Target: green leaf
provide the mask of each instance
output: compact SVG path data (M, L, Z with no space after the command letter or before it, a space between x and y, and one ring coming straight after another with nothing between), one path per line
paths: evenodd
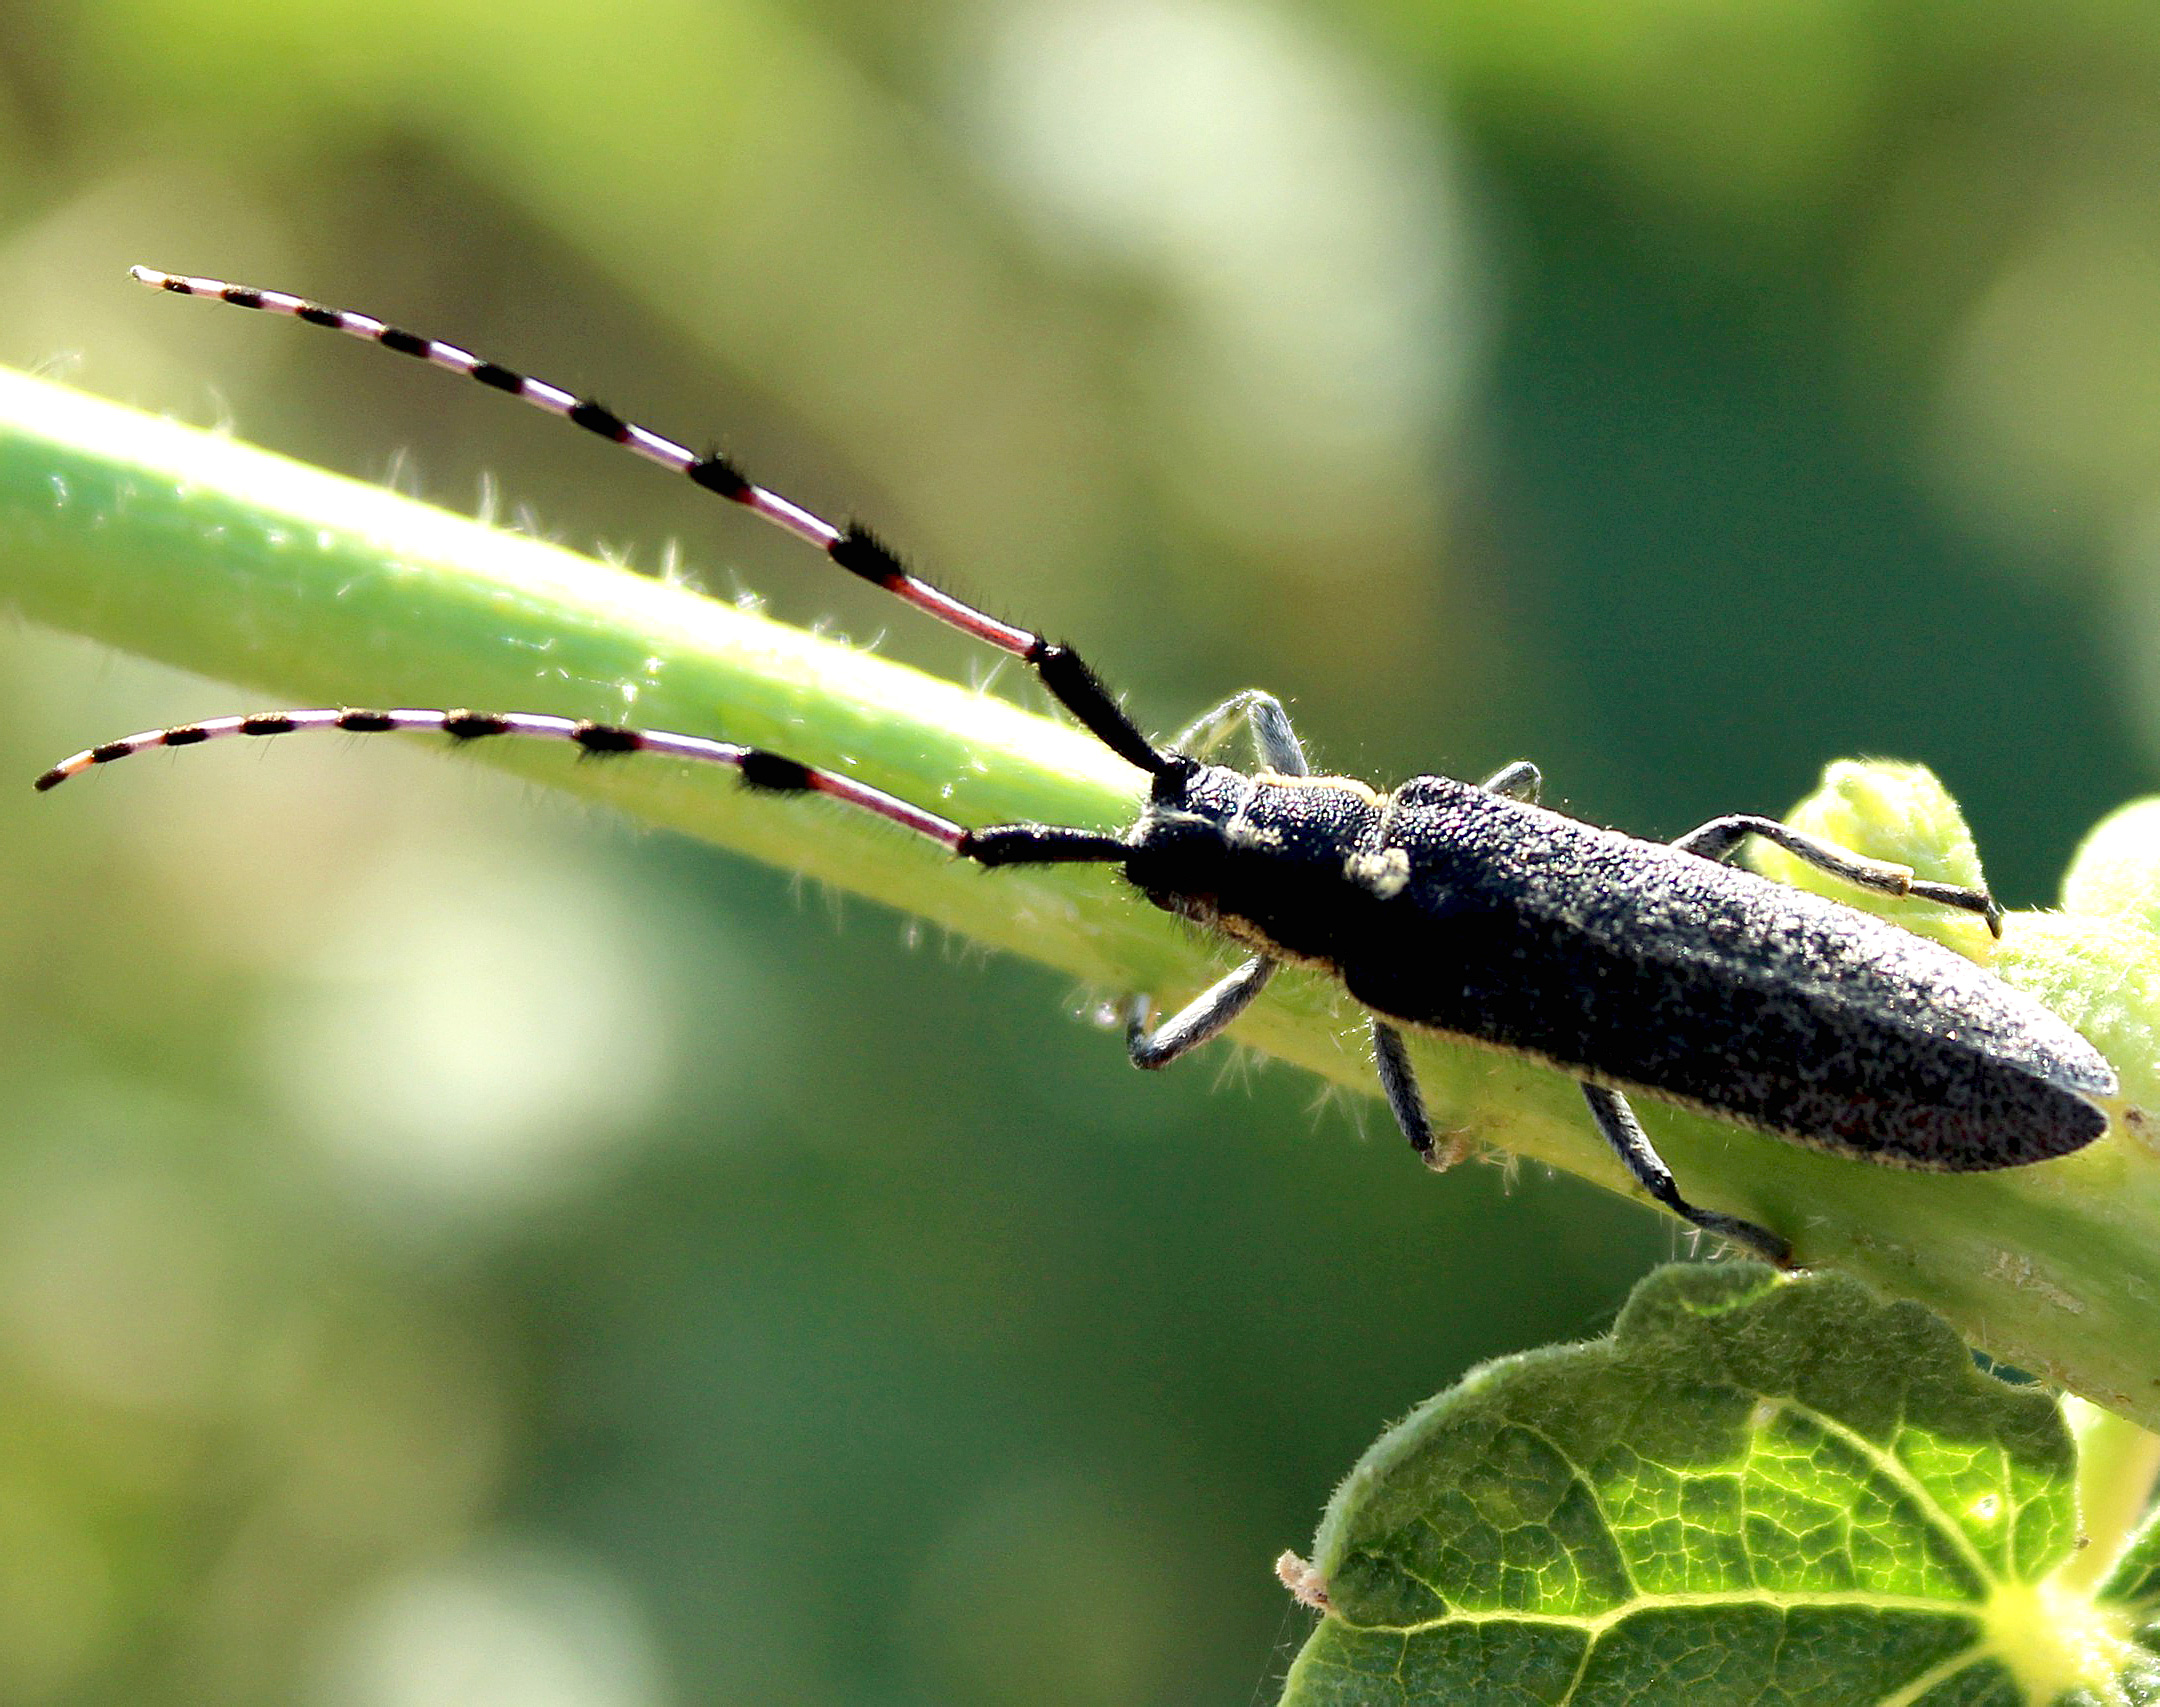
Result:
M1310 1566L1285 1573L1327 1611L1289 1673L1284 1707L1405 1707L1425 1703L1838 1707L2138 1701L2160 1690L2160 1662L2135 1641L2160 1571L2160 1546L2146 1530L2097 1596L2064 1574L2080 1553L2075 1445L2055 1397L1981 1373L1947 1325L1916 1306L1886 1303L1842 1277L1786 1278L1755 1264L1665 1268L1638 1286L1610 1339L1516 1356L1483 1367L1388 1431L1330 1502Z

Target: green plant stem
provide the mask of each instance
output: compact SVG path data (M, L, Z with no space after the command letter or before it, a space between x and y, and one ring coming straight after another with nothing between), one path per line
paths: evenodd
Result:
M392 704L544 711L708 732L843 770L972 825L1025 817L1109 828L1130 822L1140 797L1140 777L1068 726L717 602L231 442L22 376L0 374L0 525L5 531L4 597L26 617L254 689L274 704ZM2160 1423L2160 1159L2118 1135L2058 1163L1993 1175L1921 1176L1844 1161L1649 1105L1642 1110L1660 1147L1697 1199L1781 1230L1805 1262L1840 1267L1940 1310L1978 1344L2140 1420ZM1222 960L1103 871L975 870L878 823L827 804L756 798L714 771L643 761L593 763L548 746L490 741L475 757L904 909L1111 990L1151 988L1173 1001L1215 973ZM1415 1055L1437 1122L1634 1195L1564 1076L1470 1047L1422 1038ZM1322 979L1282 977L1236 1030L1241 1042L1362 1092L1374 1086L1355 1011ZM1445 1190L1404 1158L1403 1190ZM118 774L68 786L125 786ZM67 810L65 788L43 810Z

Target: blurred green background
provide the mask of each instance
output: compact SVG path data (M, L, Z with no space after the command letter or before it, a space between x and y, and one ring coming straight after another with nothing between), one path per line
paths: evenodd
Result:
M650 5L383 0L355 9L91 0L0 8L0 358L662 570L964 677L987 661L701 495L502 401L324 336L157 298L125 282L130 261L294 288L468 343L698 441L712 433L789 495L868 520L992 608L1078 640L1158 729L1249 683L1288 696L1321 763L1382 778L1537 758L1571 810L1665 836L1724 810L1783 810L1836 755L1925 759L1967 804L2000 894L2035 906L2094 817L2149 784L2160 698L2160 9L2116 0L1361 0L1334 6L1238 0L662 0ZM8 1126L0 1143L0 1702L650 1707L650 1703L1244 1703L1266 1698L1303 1626L1268 1573L1379 1426L1483 1357L1597 1329L1673 1233L1577 1182L1487 1166L1426 1178L1380 1112L1224 1050L1145 1080L1086 1018L1097 995L408 745L294 741L146 763L50 801L25 786L56 755L142 725L252 707L256 699L15 624L0 640L1 930Z

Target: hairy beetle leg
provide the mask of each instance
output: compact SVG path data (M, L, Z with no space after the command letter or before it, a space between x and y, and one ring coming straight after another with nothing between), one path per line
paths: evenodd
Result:
M1681 1196L1671 1173L1655 1150L1626 1100L1611 1088L1584 1082L1580 1087L1601 1134L1644 1189L1669 1210L1694 1225L1749 1250L1781 1268L1793 1266L1792 1247L1783 1237L1744 1219L1698 1208Z
M1432 1172L1445 1172L1468 1157L1474 1147L1473 1141L1462 1133L1451 1133L1444 1144L1438 1141L1409 1061L1405 1039L1399 1029L1373 1015L1370 1026L1375 1065L1390 1108L1417 1155Z
M1714 819L1670 843L1673 847L1722 863L1748 836L1760 836L1807 863L1860 888L1894 896L1920 898L1981 915L1996 938L2002 935L2003 910L1987 891L1917 879L1910 867L1892 862L1872 860L1789 827L1776 820L1755 815L1737 814Z
M1127 1010L1126 1042L1133 1065L1146 1070L1162 1067L1221 1034L1250 1004L1268 982L1279 963L1256 955L1209 988L1158 1028L1149 1030L1153 1012L1153 999L1145 994L1132 997Z
M1530 804L1538 803L1542 790L1542 774L1538 766L1527 760L1513 762L1486 778L1478 786L1487 792Z
M1250 689L1234 694L1197 718L1169 742L1170 751L1203 760L1215 752L1232 733L1241 727L1250 732L1253 751L1261 769L1288 776L1309 775L1308 762L1280 699L1264 690Z

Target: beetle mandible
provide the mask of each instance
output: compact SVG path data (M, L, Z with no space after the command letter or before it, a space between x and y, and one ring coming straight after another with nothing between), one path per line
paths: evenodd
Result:
M526 713L328 708L232 716L133 735L76 753L36 779L44 791L90 767L152 748L305 730L439 730L461 740L508 735L564 740L592 753L648 752L732 768L754 790L825 795L869 811L982 865L1112 864L1153 904L1226 936L1251 952L1238 967L1165 1021L1143 995L1126 1008L1126 1045L1136 1066L1158 1068L1224 1032L1286 962L1334 975L1367 1010L1378 1079L1397 1120L1421 1158L1442 1169L1461 1152L1436 1140L1408 1059L1403 1028L1430 1031L1541 1061L1577 1078L1596 1127L1644 1190L1679 1217L1782 1264L1792 1248L1777 1232L1688 1202L1633 1115L1624 1094L1633 1090L1813 1147L1914 1169L1981 1171L2033 1163L2079 1150L2105 1132L2118 1078L2103 1056L2064 1021L1952 950L1856 909L1725 863L1747 838L1761 838L1858 888L1971 910L2000 934L2002 912L1985 891L1922 881L1907 867L1862 857L1760 816L1721 816L1669 844L1647 842L1542 808L1537 767L1517 762L1477 785L1424 775L1386 793L1349 778L1312 775L1282 704L1257 690L1231 697L1164 746L1148 740L1074 650L999 620L920 579L862 526L836 527L749 479L727 457L698 454L586 400L450 345L282 292L133 268L139 282L338 329L506 392L669 468L824 551L839 566L1027 664L1077 722L1151 779L1142 814L1124 835L1029 822L970 829L850 778L759 749L693 735ZM1207 759L1241 725L1259 760L1250 774Z

